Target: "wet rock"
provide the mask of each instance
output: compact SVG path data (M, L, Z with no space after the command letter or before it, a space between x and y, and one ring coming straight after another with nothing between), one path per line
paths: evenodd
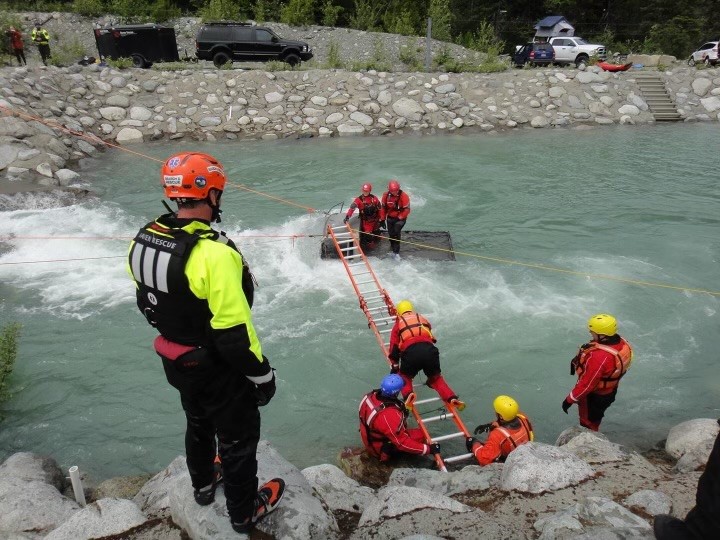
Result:
M666 440L665 450L672 456L679 459L677 466L678 470L687 471L694 470L705 465L707 461L720 428L715 419L694 419L679 424L671 429Z
M124 499L118 499L106 498L90 504L73 515L65 522L45 537L46 540L76 540L80 538L96 538L125 533L131 529L145 523L146 517L138 507L131 501Z
M370 488L362 485L347 476L338 468L332 465L318 465L301 470L303 474L313 488L331 510L343 510L349 512L362 513L374 497L376 493Z
M652 490L640 490L627 497L622 503L628 507L637 507L641 509L645 512L653 516L660 514L670 514L672 510L672 500L668 495L660 491Z

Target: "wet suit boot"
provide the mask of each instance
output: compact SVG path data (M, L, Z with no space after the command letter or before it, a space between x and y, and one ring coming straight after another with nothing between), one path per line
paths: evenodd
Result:
M212 484L209 485L198 490L194 490L194 498L197 504L201 506L206 506L212 503L214 500L217 487L223 480L221 459L217 454L214 461L214 478Z
M254 512L252 516L239 523L231 521L231 525L236 532L243 534L248 534L255 526L257 522L276 509L284 495L285 483L281 478L275 478L262 485L256 495L254 507Z

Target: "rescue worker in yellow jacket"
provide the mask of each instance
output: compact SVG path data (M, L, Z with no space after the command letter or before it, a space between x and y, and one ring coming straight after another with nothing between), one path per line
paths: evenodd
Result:
M630 344L617 334L617 320L610 314L597 314L588 319L588 329L592 337L591 341L581 346L576 356L571 360L570 373L579 375L575 386L562 403L562 408L565 414L574 403L578 404L580 424L594 431L598 431L605 412L615 399L619 383L631 365L633 353Z
M38 47L41 58L44 65L47 65L47 62L51 57L49 42L50 38L48 31L43 28L40 22L36 22L31 34L31 39Z
M163 164L161 178L165 195L177 204L179 210L161 216L140 229L131 244L127 267L135 282L138 308L160 335L154 340L154 348L161 359L168 382L178 390L187 421L185 443L187 462L196 502L202 506L212 504L220 478L214 470L214 457L219 453L228 512L233 527L237 532L248 533L257 521L275 509L284 493L284 481L276 477L258 489L256 452L260 434L259 406L267 405L275 393L275 374L264 354L252 322L253 280L242 255L231 240L211 227L211 223L220 221L220 200L227 180L222 165L211 155L191 152L173 155Z
M496 415L496 421L491 423L478 426L473 432L477 435L486 432L490 432L485 443L480 442L473 437L469 437L466 441L467 450L473 453L479 464L484 466L496 461L504 461L511 452L521 445L534 440L533 430L530 421L524 413L520 412L518 404L511 396L501 395L495 398L493 405Z

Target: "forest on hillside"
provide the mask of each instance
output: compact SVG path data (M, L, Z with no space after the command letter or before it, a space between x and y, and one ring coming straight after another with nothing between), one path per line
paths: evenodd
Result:
M481 51L510 52L516 45L532 38L534 24L547 15L564 15L576 29L576 34L607 46L609 50L618 52L663 53L685 58L703 42L720 37L720 20L717 16L718 0L381 0L54 0L8 0L0 3L0 11L71 11L90 16L112 13L127 22L161 22L182 16L197 16L207 20L246 20L283 22L295 26L319 25L347 27L361 30L380 31L408 35L425 35L427 17L432 18L433 38L458 43Z

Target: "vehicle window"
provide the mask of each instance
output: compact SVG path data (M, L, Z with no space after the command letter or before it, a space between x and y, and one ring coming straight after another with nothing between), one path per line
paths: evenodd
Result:
M271 41L274 36L272 33L266 30L262 29L257 29L256 31L256 35L257 41L267 41L267 42Z
M210 41L221 40L225 40L229 39L229 30L227 27L217 26L206 26L201 31L201 39Z
M556 46L563 46L567 45L567 40L563 39L556 39L558 40L554 40L553 44Z
M705 50L713 48L714 43L707 43L703 45L702 46L699 50Z
M233 39L237 41L247 41L251 40L251 35L252 29L247 27L233 27Z
M583 39L579 38L576 38L575 42L576 41L578 45L586 45L589 43Z
M548 44L542 43L536 45L538 50L548 51L552 49L552 46Z

